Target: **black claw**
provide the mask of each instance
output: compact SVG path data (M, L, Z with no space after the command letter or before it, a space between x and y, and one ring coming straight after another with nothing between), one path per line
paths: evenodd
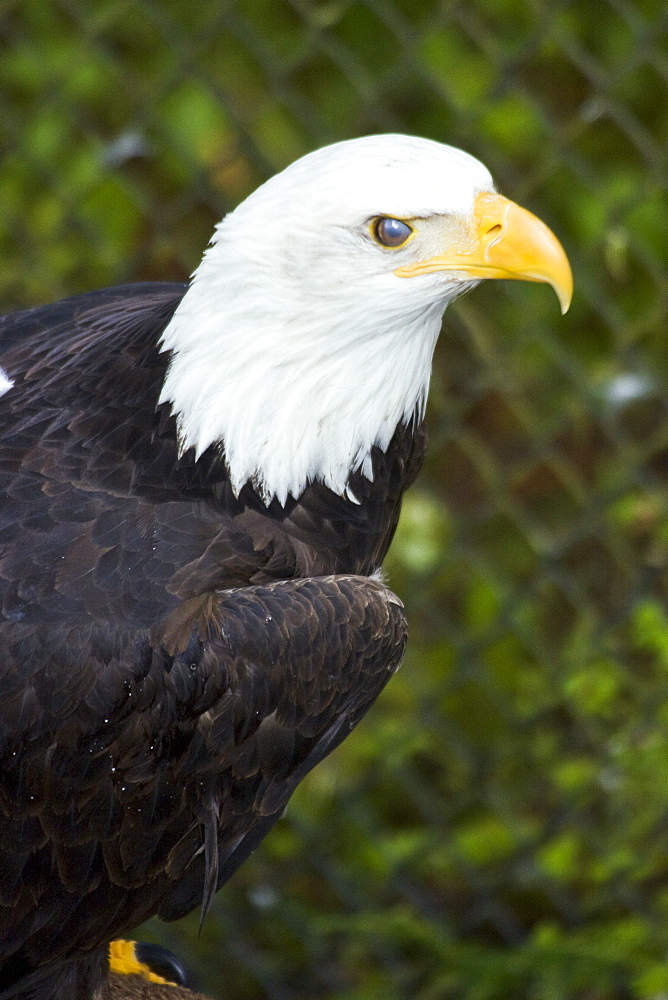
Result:
M187 975L184 967L172 952L160 945L146 942L135 942L135 954L137 961L146 965L154 973L162 977L175 985L188 987Z

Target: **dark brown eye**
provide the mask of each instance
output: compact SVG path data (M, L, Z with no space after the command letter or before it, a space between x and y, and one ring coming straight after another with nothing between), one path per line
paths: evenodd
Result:
M394 248L402 246L408 239L411 235L413 231L410 225L400 220L389 217L380 217L372 224L372 233L377 242L383 246Z

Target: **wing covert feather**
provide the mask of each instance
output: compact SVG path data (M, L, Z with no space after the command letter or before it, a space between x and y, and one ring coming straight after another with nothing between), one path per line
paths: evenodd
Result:
M109 643L89 632L85 658L65 642L55 654L41 625L22 652L35 652L29 699L18 696L0 701L3 747L0 789L3 839L0 845L0 928L7 956L19 951L34 966L103 944L158 910L167 918L179 916L202 903L207 876L203 846L212 816L218 848L214 887L226 880L279 817L296 785L357 723L401 661L407 630L401 604L382 584L366 577L333 575L219 592L210 597L205 626L195 625L186 647L172 655L146 631L129 632ZM33 740L26 740L26 722L35 714L42 720Z

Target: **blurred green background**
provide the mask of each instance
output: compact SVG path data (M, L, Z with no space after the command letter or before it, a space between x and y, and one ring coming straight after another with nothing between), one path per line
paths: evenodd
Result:
M576 298L565 320L546 286L492 282L449 310L437 354L430 408L431 450L427 468L408 497L388 567L391 584L407 604L412 631L406 664L358 731L300 787L283 822L220 895L198 938L198 914L178 925L149 924L141 932L173 948L191 969L198 987L224 1000L450 1000L625 1000L668 997L668 364L665 346L668 110L668 16L665 0L363 0L33 0L0 0L0 301L6 310L125 280L185 278L196 266L216 221L265 178L319 144L372 132L403 130L459 145L486 161L502 191L543 217L564 241L576 276Z

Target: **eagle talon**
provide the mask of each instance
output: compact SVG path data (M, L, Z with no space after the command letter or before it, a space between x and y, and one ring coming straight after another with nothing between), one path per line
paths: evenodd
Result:
M147 942L139 942L116 939L109 944L109 966L110 972L122 975L138 975L150 982L184 987L188 987L187 974L182 964L172 952L160 945Z

